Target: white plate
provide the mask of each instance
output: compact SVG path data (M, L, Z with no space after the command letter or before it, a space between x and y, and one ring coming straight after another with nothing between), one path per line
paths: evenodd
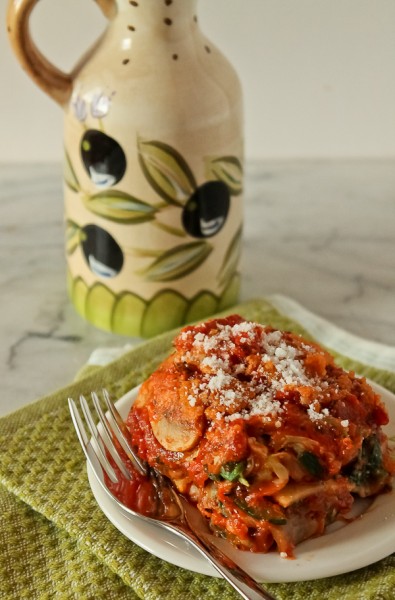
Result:
M299 544L296 548L294 560L282 559L277 553L259 554L239 551L223 540L219 540L231 557L257 581L288 582L314 579L332 576L352 571L378 561L395 551L395 489L370 501L360 503L358 510L363 513L354 521L346 525L333 524L324 535ZM91 488L98 504L107 517L125 536L150 553L175 565L209 576L219 576L216 572L197 551L175 535L124 513L104 491L88 465L88 476ZM395 396L377 384L370 382L373 388L380 393L389 413L390 423L385 429L387 435L395 436ZM128 393L115 404L125 419L137 393L137 388Z

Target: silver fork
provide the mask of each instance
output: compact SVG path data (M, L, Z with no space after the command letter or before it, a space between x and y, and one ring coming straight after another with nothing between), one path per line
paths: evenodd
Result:
M83 420L75 402L72 398L68 399L72 419L79 441L93 472L106 494L124 511L133 516L170 531L188 542L211 563L211 564L245 600L275 600L274 596L259 586L257 582L243 570L228 556L214 544L207 522L198 510L189 503L175 488L169 480L139 458L131 445L130 434L119 413L111 401L107 391L103 389L103 395L108 411L105 415L101 407L97 393L91 392L92 399L100 425L97 426L84 396L80 395L80 405L91 436L88 436ZM156 493L156 505L150 516L137 512L121 503L106 486L101 469L105 472L110 480L115 483L119 481L119 476L108 459L108 455L112 457L122 476L130 481L131 474L113 441L119 444L138 472L150 479Z

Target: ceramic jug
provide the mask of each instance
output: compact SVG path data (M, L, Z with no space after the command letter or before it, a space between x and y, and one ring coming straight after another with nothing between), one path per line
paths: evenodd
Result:
M180 325L200 319L234 304L238 296L240 276L238 270L242 235L243 147L242 97L239 80L233 68L220 52L201 32L197 15L197 0L96 0L109 22L104 34L70 74L64 73L48 61L36 47L29 32L29 18L38 0L12 0L9 5L8 32L15 52L21 64L34 81L64 109L64 181L67 265L69 294L76 309L83 317L99 328L126 335L147 337Z

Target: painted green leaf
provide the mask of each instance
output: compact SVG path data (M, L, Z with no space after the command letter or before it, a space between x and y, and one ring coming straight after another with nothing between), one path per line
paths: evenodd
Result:
M237 272L227 285L222 294L220 298L219 303L218 310L222 311L231 307L235 305L239 299L240 289L240 276Z
M155 218L156 209L147 203L121 191L109 189L92 196L87 197L84 201L86 208L92 212L102 217L116 222L128 224L136 224L149 221Z
M181 229L160 221L156 220L154 224L156 227L160 229L178 237L186 237L187 234L186 234L185 230Z
M187 275L198 268L207 258L212 251L212 246L206 242L199 241L191 243L180 245L162 253L157 259L153 261L149 267L141 273L150 281L164 282L179 279Z
M65 183L72 191L76 192L80 191L80 185L72 165L68 152L65 149L64 158L64 167L63 165L64 172L63 174Z
M138 140L139 161L145 176L149 183L153 188L166 202L179 206L183 206L186 202L197 186L193 173L184 158L175 149L168 145L158 141L146 141Z
M225 156L223 157L207 159L207 174L208 178L213 178L223 182L228 186L231 195L240 195L243 190L243 167L241 162L236 156Z
M154 249L140 248L134 248L133 251L134 255L139 257L152 258L158 258L163 255L163 251L161 250Z
M66 252L69 256L74 252L79 245L81 241L81 234L82 236L81 228L74 222L69 219L66 223Z
M218 274L219 283L221 286L226 285L233 275L237 268L238 263L240 259L241 252L242 246L242 227L241 225L234 235L229 245L224 257L220 270Z

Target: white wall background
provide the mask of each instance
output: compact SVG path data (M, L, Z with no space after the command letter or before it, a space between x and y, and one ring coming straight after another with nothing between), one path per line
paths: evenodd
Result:
M200 0L199 13L201 26L214 43L221 48L237 69L244 87L246 122L246 153L248 158L359 157L395 157L395 0ZM34 85L21 70L8 45L5 32L5 19L7 0L0 0L0 161L58 161L62 152L62 111ZM33 14L32 25L34 35L45 54L64 69L69 69L105 26L105 19L91 0L46 0L39 3Z

